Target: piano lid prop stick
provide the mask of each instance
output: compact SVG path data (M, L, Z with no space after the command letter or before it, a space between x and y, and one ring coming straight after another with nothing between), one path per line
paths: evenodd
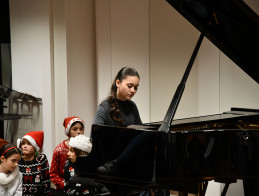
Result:
M165 117L161 125L158 130L159 131L169 132L172 121L175 114L181 98L184 90L187 79L191 70L193 64L196 57L201 44L205 34L201 33L197 43L193 52L190 60L186 69L183 77L179 85L178 86L170 105L168 109Z

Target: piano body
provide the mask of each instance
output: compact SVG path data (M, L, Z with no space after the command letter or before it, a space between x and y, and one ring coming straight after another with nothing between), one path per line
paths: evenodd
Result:
M259 110L253 109L233 108L229 111L219 114L174 120L174 115L184 90L185 84L203 38L205 36L245 72L258 83L259 77L257 70L259 66L259 16L241 0L167 0L173 7L199 30L201 34L187 68L169 107L163 122L150 123L142 126L118 127L93 125L91 134L93 146L92 151L88 157L79 161L79 177L91 179L97 182L126 185L142 189L152 188L157 189L170 189L188 192L205 194L207 182L212 180L229 183L234 182L238 179L259 179ZM122 153L136 140L142 141L134 143L134 148L129 152L125 163L121 165L120 171L112 175L102 175L96 172L96 168L114 159ZM227 185L222 194L223 196L227 190Z

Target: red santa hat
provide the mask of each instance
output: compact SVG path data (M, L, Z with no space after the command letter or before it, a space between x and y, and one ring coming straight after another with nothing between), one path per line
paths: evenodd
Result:
M22 139L27 139L35 149L38 153L39 152L42 150L44 138L44 132L42 131L34 131L30 132L24 135ZM21 147L21 141L23 140L18 139L17 142L17 147Z
M72 116L72 117L65 118L63 124L63 125L65 128L65 133L68 137L69 136L69 132L71 127L73 123L78 122L80 122L83 126L84 128L85 124L83 121L83 120L76 116Z
M0 150L5 144L9 143L7 141L1 138L0 139Z

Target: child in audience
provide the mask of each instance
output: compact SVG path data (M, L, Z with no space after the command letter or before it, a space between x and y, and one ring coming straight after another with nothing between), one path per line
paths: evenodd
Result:
M13 145L8 143L7 141L0 138L0 195L3 196L22 196L22 175L19 171L19 168L17 167L21 157L21 153L17 147Z
M70 177L75 176L77 176L77 171L78 173L76 162L78 157L84 157L88 156L91 151L92 147L92 143L90 142L90 138L84 135L78 135L78 136L71 138L69 142L68 160L66 161L64 169L65 185L65 191L64 191L66 195L87 195L91 196L98 195L108 195L110 194L106 187L100 184L97 185L99 186L89 186L77 183L73 184L72 185L69 181Z
M83 121L83 120L76 116L72 116L64 119L63 125L65 128L65 133L68 137L69 138L58 145L57 145L53 153L52 161L50 171L50 176L51 180L54 184L56 186L56 190L57 194L62 194L64 190L64 169L65 163L68 157L67 152L68 154L69 147L68 149L68 144L71 137L74 137L81 134L84 134L84 129L85 125Z
M92 146L92 145L89 138L84 135L79 135L75 137L70 139L69 144L68 159L65 164L64 170L65 186L65 194L68 195L80 195L81 193L84 194L89 194L89 190L88 190L84 187L76 187L76 185L73 185L69 184L69 178L72 176L76 176L75 165L77 157L82 156L86 156L91 152Z
M49 165L48 160L45 154L40 153L42 149L44 138L44 131L33 131L24 135L22 139L17 139L17 146L22 149L22 157L19 163L19 169L23 176L23 195L29 195L27 196L36 195L50 195L50 186Z

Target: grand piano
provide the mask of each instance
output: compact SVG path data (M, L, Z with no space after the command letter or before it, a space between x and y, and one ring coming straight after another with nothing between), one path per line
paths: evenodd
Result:
M180 82L163 121L154 123L149 123L142 126L118 127L93 125L91 135L93 148L89 156L79 161L79 175L78 179L81 183L85 181L126 186L130 186L134 189L170 189L197 194L205 195L208 181L213 180L227 184L221 195L225 195L229 185L239 179L257 182L259 178L259 109L232 108L226 112L219 114L174 120L174 116L184 90L187 79L204 36L208 39L223 52L237 65L253 79L258 83L259 75L257 71L259 67L259 17L243 0L167 0L169 4L198 29L201 33L181 82ZM127 150L125 161L121 164L117 172L106 175L98 173L96 169L107 162L115 159Z

